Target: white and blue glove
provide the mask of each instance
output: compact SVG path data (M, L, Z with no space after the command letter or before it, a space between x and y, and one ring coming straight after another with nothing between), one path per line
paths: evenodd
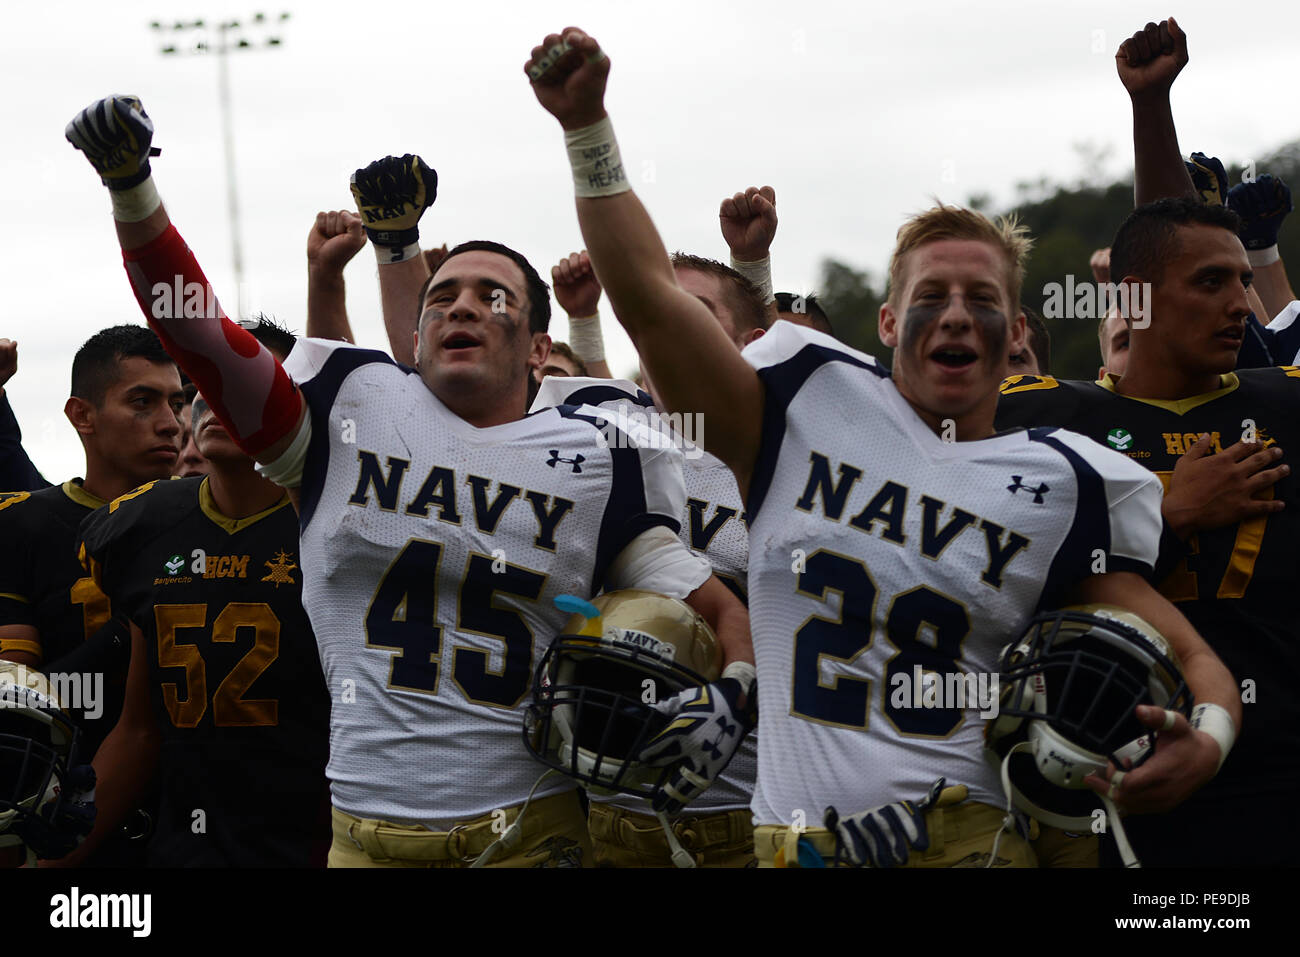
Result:
M926 796L919 802L903 801L884 805L841 818L834 807L827 807L824 817L824 827L835 834L838 859L841 852L851 865L887 868L905 864L912 850L925 851L931 846L924 815L936 802L946 783L945 777L934 782Z
M655 705L656 709L671 717L671 721L639 754L638 761L650 766L671 766L671 771L655 790L651 803L656 812L675 813L706 790L726 767L739 747L743 738L754 726L752 665L747 676L723 677L711 684L688 690Z
M136 96L116 95L98 100L80 112L66 127L65 136L74 147L83 152L106 186L112 190L125 190L137 186L151 176L149 158L160 154L160 150L150 147L155 128Z

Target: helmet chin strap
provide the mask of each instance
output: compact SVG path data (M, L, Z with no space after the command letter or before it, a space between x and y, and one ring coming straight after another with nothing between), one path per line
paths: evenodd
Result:
M1118 811L1112 800L1107 796L1102 796L1101 800L1106 808L1108 820L1113 831L1118 851L1125 868L1140 868L1141 866L1128 840Z
M548 776L559 773L556 769L548 769L535 782L518 814L515 819L498 838L486 847L483 852L470 863L470 868L478 868L487 865L502 850L512 850L520 843L521 823L537 789Z
M671 852L671 859L678 868L693 868L697 866L694 856L682 847L673 830L665 812L656 810L655 815L659 821L665 833Z
M1028 741L1022 741L1011 748L1003 759L1000 769L1001 782L1007 799L1006 813L1002 826L996 835L987 867L992 867L996 857L1003 833L1014 826L1013 793L1009 775L1009 764L1012 756L1017 753L1034 753L1034 745ZM1114 835L1118 851L1125 868L1140 868L1141 866L1128 840L1117 808L1109 797L1104 795L1100 797L1106 810L1108 823Z
M1019 752L1033 753L1033 745L1027 741L1022 741L1011 748L1003 759L1000 769L1001 782L1007 799L1006 810L1002 825L996 833L989 859L985 867L990 868L994 865L1003 834L1015 826L1015 817L1013 801L1013 793L1009 776L1009 763L1013 755Z

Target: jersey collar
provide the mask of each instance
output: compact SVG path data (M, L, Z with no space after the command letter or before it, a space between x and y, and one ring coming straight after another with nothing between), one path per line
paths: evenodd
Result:
M289 504L287 493L275 504L269 508L249 516L237 519L228 517L219 511L210 489L209 478L205 476L200 484L199 493L199 502L202 511L212 522L223 529L229 534L234 534L248 527Z
M68 498L80 505L93 510L100 508L108 503L88 492L82 487L82 479L74 478L63 483L61 489Z
M1103 378L1097 381L1097 385L1116 395L1182 415L1191 410L1214 400L1235 390L1240 385L1239 380L1235 373L1220 375L1220 387L1216 390L1176 400L1165 400L1121 395L1115 386L1119 379L1108 372Z

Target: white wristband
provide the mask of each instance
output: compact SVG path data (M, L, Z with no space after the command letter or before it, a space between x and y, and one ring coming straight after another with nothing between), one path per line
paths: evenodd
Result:
M403 247L384 246L372 243L379 265L390 265L403 262L412 259L423 254L418 241Z
M296 488L301 486L305 462L312 436L312 424L310 411L303 419L294 438L288 448L277 458L270 462L255 464L256 471L265 479L284 488Z
M598 122L583 129L565 132L565 141L573 174L576 196L582 198L610 196L632 189L626 177L617 142L608 115Z
M732 662L725 667L721 675L722 678L733 678L739 681L747 695L751 692L756 680L756 669L753 663L738 660Z
M1235 740L1236 730L1232 720L1226 709L1216 704L1204 703L1194 706L1190 723L1194 729L1210 735L1219 744L1220 750L1219 768L1221 768Z
M121 190L110 190L113 214L115 221L127 223L141 222L161 206L161 201L151 176L135 186Z
M589 317L569 317L569 335L568 344L575 354L585 363L601 362L605 360L604 346L599 313L598 311Z
M1274 245L1263 249L1255 250L1247 250L1248 261L1251 266L1256 268L1270 265L1280 260L1280 256L1278 245Z
M757 261L749 262L736 260L733 255L730 259L730 267L748 279L759 289L763 296L765 305L775 300L772 282L769 256Z

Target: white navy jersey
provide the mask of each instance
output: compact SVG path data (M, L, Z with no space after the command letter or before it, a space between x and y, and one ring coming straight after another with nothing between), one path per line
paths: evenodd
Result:
M475 428L444 406L416 373L382 353L322 340L299 340L285 366L308 402L312 433L304 468L300 502L303 602L313 624L332 701L329 775L334 806L353 815L446 830L454 824L522 803L543 770L523 746L521 708L526 705L539 658L568 616L552 603L560 593L589 597L602 587L611 562L638 534L662 524L676 533L684 503L679 452L671 447L649 449L626 437L602 447L596 439L610 428L597 408L562 407L491 428ZM535 794L539 798L575 787L574 781L552 775ZM701 561L698 573L675 597L683 597L708 578Z
M684 478L687 498L678 535L687 547L710 563L714 573L742 602L747 602L748 535L743 505L733 473L722 461L694 445L684 450ZM590 404L612 413L615 422L656 429L652 417L660 415L651 396L629 380L552 376L544 378L531 408L535 411L552 406ZM748 735L722 775L682 813L738 811L751 803L757 766L756 734ZM649 803L624 795L592 798L649 814ZM698 443L700 435L686 436Z
M969 787L972 800L1002 806L1005 801L996 772L981 756L984 721L1001 648L1019 636L1036 609L1058 605L1066 588L1100 569L1151 574L1161 529L1159 478L1126 458L1074 433L1053 428L1021 430L973 442L946 442L920 419L876 360L816 331L780 321L742 353L766 387L761 443L750 485L750 610L759 682L759 776L753 805L756 824L819 826L828 804L845 815L890 802L920 799L938 777Z

